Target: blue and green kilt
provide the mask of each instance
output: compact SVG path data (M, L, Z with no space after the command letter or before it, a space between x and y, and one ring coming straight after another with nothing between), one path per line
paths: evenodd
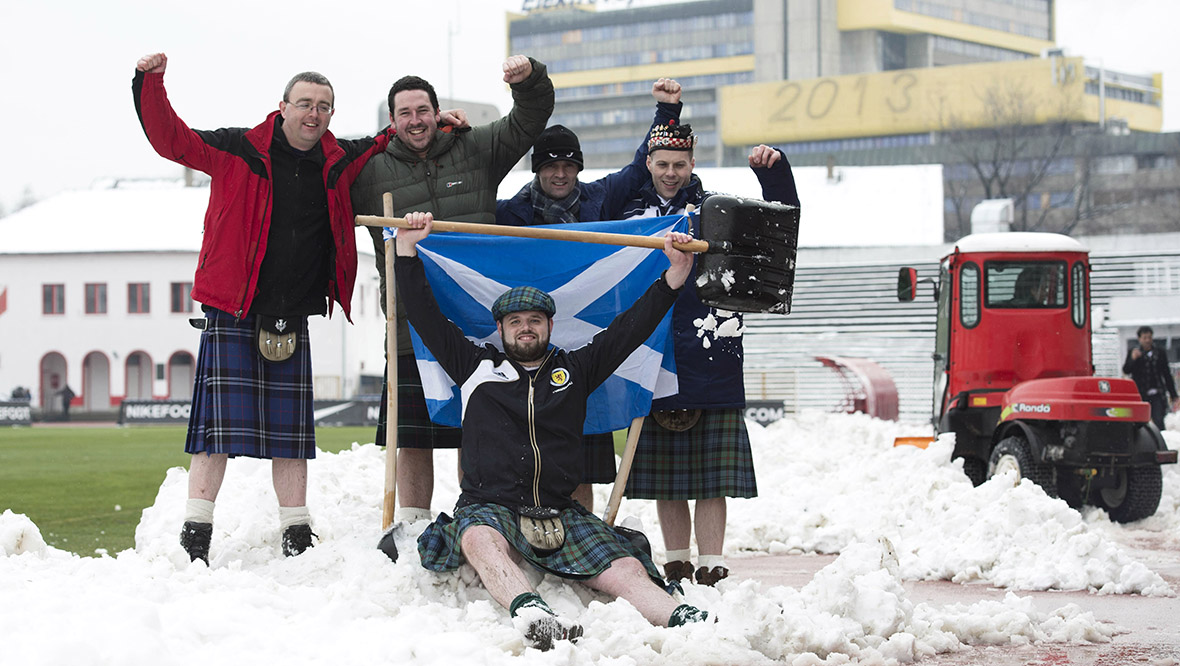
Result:
M645 418L625 492L627 497L636 499L681 500L727 497L755 498L757 489L749 438L741 408L717 410L703 410L699 421L690 429L680 432L671 431L657 424L654 418Z
M316 451L314 421L311 359L307 317L291 317L290 322L298 328L296 351L290 359L276 364L264 360L257 349L254 315L238 319L223 311L211 309L206 312L207 327L201 336L185 451L191 454L204 453L263 458L314 459Z
M616 476L616 458L614 448L614 437L610 432L600 434L583 435L584 460L584 470L582 483L591 484L613 483Z
M398 355L398 402L397 406L398 414L397 447L402 448L432 449L441 448L460 448L462 432L461 428L439 425L430 420L417 363L413 354ZM387 420L387 383L383 380L378 424L374 441L381 446L385 445L385 428Z
M495 503L478 503L457 508L453 519L443 513L418 538L418 548L422 566L436 572L454 571L464 562L460 547L461 536L467 528L477 525L486 525L498 531L522 557L537 568L563 578L585 580L601 574L616 559L633 556L642 563L650 577L662 588L663 581L651 558L628 540L617 533L603 521L578 504L561 511L560 517L566 533L565 545L548 556L537 555L520 530L516 515L511 509Z

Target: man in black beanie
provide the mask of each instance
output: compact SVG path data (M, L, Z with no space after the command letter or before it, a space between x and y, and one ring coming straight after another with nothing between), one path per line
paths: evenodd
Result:
M497 201L496 224L521 226L620 219L624 205L639 195L639 191L651 178L646 165L649 135L645 137L632 162L621 170L589 183L580 182L577 174L585 167L580 143L575 133L562 125L553 125L542 132L534 144L532 154L532 170L537 176L510 199ZM613 436L609 433L584 435L585 462L583 482L573 494L573 498L593 512L593 483L612 483L616 475ZM674 80L662 78L653 83L652 94L658 103L653 127L678 122L680 114L681 85Z

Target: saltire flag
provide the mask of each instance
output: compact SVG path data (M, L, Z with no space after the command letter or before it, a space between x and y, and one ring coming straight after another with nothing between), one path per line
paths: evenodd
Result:
M670 264L661 250L580 242L436 232L419 244L418 252L441 311L478 345L489 343L503 350L490 309L496 298L512 287L528 285L547 291L555 300L556 308L551 345L568 350L580 348L637 300ZM649 413L651 400L677 393L669 311L655 332L589 397L584 432L588 434L608 432L628 427L632 419ZM411 326L411 338L431 418L436 423L459 426L461 422L461 399L459 389L449 378ZM661 237L669 230L688 232L688 218L681 215L617 221L547 225L552 228Z

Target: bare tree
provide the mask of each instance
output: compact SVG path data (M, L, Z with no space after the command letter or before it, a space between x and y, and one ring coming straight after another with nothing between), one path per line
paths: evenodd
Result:
M942 141L947 147L947 163L952 166L943 173L960 174L964 167L975 177L969 180L946 178L947 191L957 217L960 234L968 233L972 190L982 199L1012 199L1015 213L1014 230L1071 232L1078 222L1073 216L1049 216L1053 204L1044 188L1047 178L1060 168L1059 160L1072 157L1074 124L1070 121L1081 101L1062 97L1043 100L1019 81L998 81L977 92L983 110L982 115L969 119L956 111L942 113ZM1038 206L1030 208L1029 204L1037 192L1043 192ZM1067 170L1071 180L1075 176L1071 167ZM968 182L976 182L979 188L968 186ZM1076 189L1073 183L1065 191Z

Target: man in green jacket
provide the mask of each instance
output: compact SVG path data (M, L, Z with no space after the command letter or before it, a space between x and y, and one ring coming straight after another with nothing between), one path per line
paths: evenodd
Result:
M390 121L396 133L385 152L371 159L351 188L352 200L356 214L383 215L382 194L392 192L395 217L416 211L433 213L434 219L494 224L499 182L528 151L545 128L554 106L554 90L544 64L517 54L503 64L504 80L511 88L514 106L504 118L469 130L446 131L439 128L439 104L433 86L417 76L406 76L394 83L389 92ZM433 424L428 415L403 308L399 300L397 316L398 448L397 483L400 507L395 519L410 522L432 518L430 507L433 490L433 448L458 448L461 430ZM379 227L370 227L381 281L382 304L385 308L385 248ZM383 445L386 401L383 389L377 443Z

